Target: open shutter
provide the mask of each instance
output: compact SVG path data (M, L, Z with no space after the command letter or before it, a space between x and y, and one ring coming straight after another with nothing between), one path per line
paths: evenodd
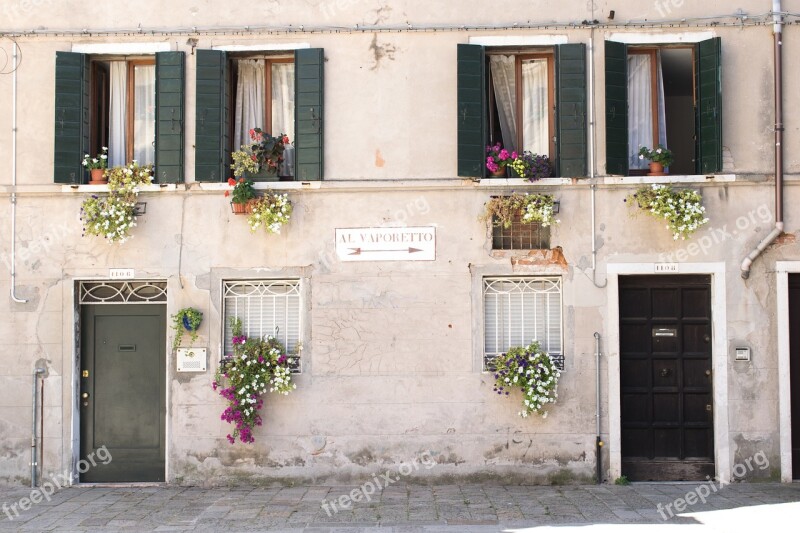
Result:
M578 177L587 175L587 103L586 80L586 48L583 43L559 45L556 50L556 60L557 144L557 175L561 177Z
M457 175L463 177L482 178L485 174L485 166L487 135L486 69L484 47L479 45L458 44L457 53L457 166Z
M722 119L721 112L722 108L721 87L721 39L717 37L698 43L695 58L695 76L697 87L697 127L697 173L704 174L722 171Z
M296 132L295 147L295 180L306 181L323 179L324 171L324 59L324 50L320 48L314 49L299 49L295 51L295 128Z
M195 181L220 182L232 173L226 166L228 145L227 108L228 104L227 83L227 54L223 51L197 49L196 54L196 122L195 145Z
M627 48L625 44L606 40L605 45L606 133L606 173L611 174L628 175L628 149L629 137L628 133Z
M184 181L184 95L185 75L184 52L160 52L156 54L156 117L155 140L155 180L160 183L175 183Z
M54 183L83 183L86 172L82 165L83 155L89 151L89 64L87 56L81 53L57 52L55 74L55 125L54 148Z

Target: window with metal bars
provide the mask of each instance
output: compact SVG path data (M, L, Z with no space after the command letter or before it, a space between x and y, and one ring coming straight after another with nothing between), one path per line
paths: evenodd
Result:
M524 347L536 340L540 345L554 360L559 368L563 369L562 292L562 281L560 277L498 277L484 279L483 288L484 322L484 370L493 370L492 362L494 358L516 346Z
M522 221L522 214L515 214L510 227L506 228L501 225L496 225L497 220L493 220L492 235L492 248L496 250L525 250L550 249L550 226L543 226L537 222L526 223Z
M301 330L300 307L300 280L248 280L246 281L225 281L223 287L224 323L224 353L228 355L233 353L230 319L234 316L242 321L244 335L250 337L264 337L271 334L281 342L289 353L293 353L300 341ZM299 364L295 371L300 369Z

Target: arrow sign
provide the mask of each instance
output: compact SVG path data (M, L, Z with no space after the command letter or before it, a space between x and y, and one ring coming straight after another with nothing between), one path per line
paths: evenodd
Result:
M436 243L436 227L379 227L377 228L338 228L335 233L337 257L342 261L430 261L435 260Z
M418 252L422 252L424 250L416 248L409 247L406 249L401 249L397 250L391 249L369 249L355 248L351 248L352 252L348 255L358 255L364 253L375 253L398 252L406 252L410 254Z

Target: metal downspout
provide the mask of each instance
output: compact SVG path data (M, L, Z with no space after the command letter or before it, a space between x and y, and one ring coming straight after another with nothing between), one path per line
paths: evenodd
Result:
M16 42L12 40L13 47L12 60L12 166L11 217L11 231L10 284L10 296L13 302L20 303L27 303L27 300L17 297L15 293L16 283L15 251L16 221L16 176L17 154L16 146L17 136L17 86L18 46Z
M31 452L31 487L37 487L38 446L37 434L38 400L37 388L39 375L44 373L45 369L36 367L33 373L32 392L32 429Z
M601 438L601 404L600 381L600 359L601 355L600 348L600 333L594 332L595 344L596 374L596 484L602 484L602 447L604 443Z
M773 0L774 42L774 70L775 140L775 227L741 263L741 275L743 279L748 279L750 275L752 264L761 254L784 230L783 211L783 135L784 127L783 123L782 94L782 28L783 22L782 17L781 0Z

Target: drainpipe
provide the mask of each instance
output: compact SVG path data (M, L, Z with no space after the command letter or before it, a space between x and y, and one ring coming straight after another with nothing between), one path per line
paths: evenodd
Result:
M603 288L607 285L607 281L601 285L596 282L597 254L596 223L596 159L595 142L596 136L594 86L595 79L594 72L594 39L595 29L592 25L590 32L590 38L588 48L589 61L588 84L588 98L589 130L588 149L591 208L591 242L592 264L592 281L595 286L599 288Z
M783 122L782 97L782 19L781 0L773 0L774 42L774 88L775 122L775 227L742 262L741 269L741 275L743 279L748 279L750 274L752 264L771 243L782 233L784 228L783 213L783 136L784 127Z
M16 279L15 256L16 214L16 175L17 153L16 147L17 133L17 86L18 46L16 42L12 41L13 45L12 62L12 181L11 204L11 234L10 281L10 295L13 302L20 303L27 303L27 300L18 298L15 293Z
M38 446L37 435L38 398L37 389L39 375L44 373L46 369L40 368L36 368L33 373L32 392L32 430L31 453L31 487L37 487Z
M595 344L596 374L596 484L602 484L602 449L603 443L601 439L600 416L601 411L600 376L600 359L601 355L600 348L600 333L594 332Z

